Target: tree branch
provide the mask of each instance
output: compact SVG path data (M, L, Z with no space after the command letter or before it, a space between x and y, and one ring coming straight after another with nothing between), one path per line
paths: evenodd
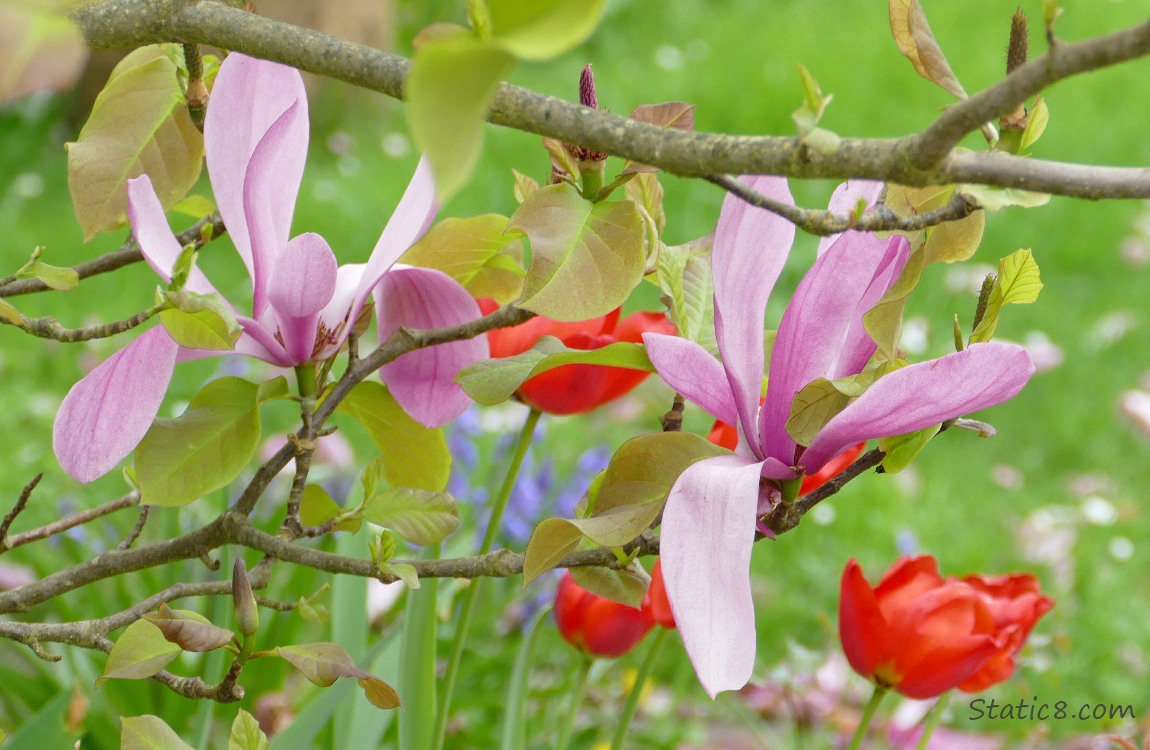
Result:
M121 509L138 504L140 495L132 493L97 507L76 514L35 529L11 536L7 536L7 524L11 524L7 516L5 519L6 524L0 531L0 554L17 547L55 535ZM18 512L14 507L14 512L9 514L13 519Z
M965 182L1010 187L1090 199L1150 197L1150 169L1099 167L1037 160L993 152L964 152L951 150L959 138L985 121L1012 110L1038 91L1066 78L1150 54L1150 20L1132 28L1076 44L1060 44L1048 54L1021 67L990 88L947 111L925 131L898 139L843 138L839 150L826 156L805 147L797 137L737 136L659 128L507 84L501 85L488 115L490 122L652 165L682 176L725 174L774 174L803 179L874 179L916 186ZM166 41L210 44L280 62L399 98L412 61L331 36L260 17L217 2L172 0L108 0L75 9L72 14L94 49L130 46Z
M29 318L21 314L21 322L16 323L4 318L0 318L0 323L13 326L33 336L68 343L76 343L93 339L108 338L133 329L150 319L168 306L166 302L153 306L122 320L75 329L69 329L60 324L58 320L52 317Z

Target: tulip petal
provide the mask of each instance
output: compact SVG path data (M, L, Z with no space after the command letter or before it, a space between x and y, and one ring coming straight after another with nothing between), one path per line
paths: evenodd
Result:
M208 169L215 197L229 234L254 281L256 274L244 202L245 182L253 152L271 126L289 109L296 106L305 116L293 118L290 127L293 133L283 141L284 149L271 157L279 183L276 187L278 204L269 208L273 215L270 224L283 228L286 240L306 159L309 126L306 114L306 94L299 72L287 66L234 53L227 56L221 65L214 85L204 127L205 147Z
M858 179L853 179L840 184L833 193L828 205L828 210L839 216L849 216L856 208L861 200L865 203L868 209L876 203L884 186L884 182ZM817 254L820 258L843 233L826 236L820 239Z
M774 345L767 395L763 408L760 437L765 454L787 461L794 460L795 443L785 429L795 395L805 386L820 377L832 379L855 373L841 371L840 364L848 334L854 324L860 324L864 311L860 307L884 263L889 267L888 250L889 240L858 232L845 233L813 266L800 283L783 316ZM873 353L873 347L858 365L857 373Z
M857 561L852 558L844 570L841 586L839 621L840 638L844 652L852 668L861 675L872 679L878 666L893 660L896 647L891 629L881 612L876 595L867 581Z
M794 238L795 225L773 213L753 206L729 193L724 201L716 231L712 255L716 336L726 373L742 425L752 451L759 455L760 444L757 417L764 370L763 334L765 310L770 293L784 265ZM794 205L786 179L771 176L742 178L749 187L767 196Z
M720 456L695 463L682 473L669 494L662 522L661 551L662 570L675 621L703 687L713 697L722 691L740 689L749 680L754 665L756 634L749 573L762 464L737 456Z
M53 447L61 467L80 483L88 483L110 471L140 443L159 410L170 381L179 348L162 326L148 331L97 367L71 388L57 413L53 430Z
M723 365L699 344L680 337L655 333L643 334L643 341L647 348L648 355L659 374L671 388L693 403L700 406L717 419L733 426L737 418L737 408Z
M864 440L905 434L939 424L948 419L990 407L1010 399L1022 389L1036 369L1025 349L1013 344L989 342L974 344L966 349L935 360L908 366L884 376L827 424L802 456L801 463L810 474L850 445Z
M435 198L435 187L427 158L422 157L403 196L384 229L364 269L351 306L349 321L357 318L368 295L375 289L386 272L429 228L439 210Z
M171 282L173 269L183 250L173 234L148 175L142 175L127 182L128 215L132 230L144 258L154 271L166 281ZM200 294L216 293L216 289L196 266L189 275L184 288L189 291Z
M410 352L381 368L380 375L400 405L416 420L428 427L438 427L458 417L473 402L454 380L462 368L489 355L486 337L478 336L471 339L442 344ZM380 341L385 341L398 328L407 327L427 329L459 325L481 317L479 305L460 284L444 273L431 269L404 267L391 269L381 279L375 293Z

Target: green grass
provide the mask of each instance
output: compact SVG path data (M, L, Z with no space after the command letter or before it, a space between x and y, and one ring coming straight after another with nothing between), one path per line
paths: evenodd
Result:
M800 646L835 652L838 581L845 561L856 556L874 581L909 543L938 556L944 573L1034 571L1058 604L1041 624L1016 678L990 692L999 699L1132 704L1141 720L1150 708L1150 578L1150 520L1142 506L1149 481L1146 438L1118 413L1117 399L1148 371L1147 268L1125 264L1117 249L1143 207L1136 202L1089 203L1056 198L1046 207L992 214L976 262L990 265L1019 247L1033 247L1047 285L1037 305L1008 308L998 336L1018 341L1040 330L1064 351L1062 366L1037 376L1018 398L981 416L999 429L993 440L954 430L939 437L902 477L868 476L832 499L833 521L804 523L795 532L758 546L754 561L759 629L757 680ZM891 42L883 3L736 2L678 3L618 0L598 33L580 49L551 64L520 64L512 82L573 99L580 66L594 62L601 105L623 114L638 104L677 99L694 102L700 130L789 135L801 94L795 64L803 63L834 98L822 125L845 136L896 137L925 127L949 101L947 95L916 75ZM344 263L365 260L414 167L416 155L387 156L379 144L407 136L401 106L332 85L314 98L312 150L293 230L322 232ZM86 508L124 491L118 475L81 488L61 473L50 451L50 429L60 398L88 365L121 346L119 340L75 347L33 340L0 328L0 402L9 420L0 496L14 500L21 486L40 470L46 476L18 530L59 517L61 503ZM34 246L47 246L50 263L74 264L119 245L123 231L82 244L66 193L63 105L39 102L0 111L0 274L19 268ZM223 732L235 712L229 707L199 708L152 684L111 683L91 692L104 658L69 652L63 664L49 668L8 643L0 646L0 668L27 675L19 692L0 687L0 726L26 725L37 711L59 711L53 699L79 680L92 697L85 747L117 747L118 714L158 713L190 739L215 715ZM1146 61L1065 81L1046 94L1053 118L1035 156L1084 163L1143 165L1150 161L1143 97ZM505 611L523 595L514 581L495 582L482 600L457 693L458 718L449 747L487 747L495 742L505 681L520 640ZM972 93L998 79L1011 6L982 0L931 3L927 13L955 71ZM661 655L656 682L673 696L674 712L657 722L638 717L635 747L668 747L679 741L703 742L709 728L741 726L746 714L736 696L707 701L676 642ZM441 216L513 211L511 167L543 180L548 164L537 137L490 127L480 169L471 185L445 207ZM38 295L11 300L29 315L54 315L70 326L123 317L150 303L156 278L143 266L87 281L69 295ZM621 421L613 407L583 418L550 419L536 455L553 457L564 476L592 439L614 448L629 435L655 429L670 392L654 381L639 391L640 417ZM92 617L118 609L174 581L210 576L197 561L110 581L29 613L39 619ZM539 658L529 730L552 740L577 657L546 627L535 650ZM723 195L710 184L665 176L668 242L683 242L712 230ZM947 267L930 268L908 314L928 321L930 357L949 349L951 316L969 321L975 298L946 286ZM98 536L115 541L135 520L130 514L91 530L89 537L26 547L3 558L30 566L40 575L94 554ZM1080 39L1144 20L1134 2L1067 2L1058 30L1065 39ZM624 698L623 674L642 660L635 652L598 677L573 747L590 747L596 720L604 727ZM1023 555L1019 534L1043 515L1062 515L1075 540L1062 559L1036 560ZM145 539L156 541L213 514L225 501L222 493L189 509L155 513ZM1071 485L1084 474L1103 477L1101 495L1120 511L1113 526L1082 521L1082 497ZM203 253L203 265L224 292L241 293L248 282L224 240ZM332 637L331 629L267 614L267 643ZM775 319L813 255L814 238L801 237L770 308ZM1036 722L970 722L963 697L954 698L952 725L1019 737L1040 731ZM176 413L216 364L181 364L164 412ZM400 4L401 40L431 20L462 20L462 10L444 2L431 10ZM289 599L316 591L323 577L297 570L275 576L276 596ZM1115 313L1129 316L1130 330L1115 342L1099 340L1098 321ZM832 183L793 184L796 199L810 208L824 204ZM250 697L280 685L285 671L256 663ZM488 436L477 480L493 491L500 471ZM1056 737L1109 730L1102 723L1053 722L1047 729ZM1005 464L1024 477L1017 490L997 485L992 472ZM342 629L357 612L344 596L335 610ZM326 145L337 131L353 145L341 158ZM1111 550L1119 537L1132 542L1132 556L1120 560ZM264 419L284 430L292 414L268 412ZM295 699L317 697L318 691L288 683ZM687 427L705 431L708 422L694 409ZM444 621L439 637L443 655L453 626ZM395 726L373 728L393 741ZM1037 19L1041 4L1032 0L1025 8ZM381 669L396 661L384 651Z

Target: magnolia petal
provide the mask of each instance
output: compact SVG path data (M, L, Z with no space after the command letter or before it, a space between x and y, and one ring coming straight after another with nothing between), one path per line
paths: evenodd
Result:
M307 121L306 102L297 102L288 108L270 127L252 151L243 188L243 203L251 251L251 267L253 286L253 313L258 319L268 305L267 292L268 279L278 268L289 239L292 211L299 187L299 176L294 174L295 163L283 156L301 151L306 154L307 144L307 130L298 128L298 120Z
M899 234L889 239L885 256L871 283L856 308L856 313L844 338L836 369L830 377L836 379L860 372L867 364L877 349L877 345L865 328L864 319L865 314L875 307L885 294L897 281L910 257L910 244L906 238Z
M61 467L80 483L88 483L110 471L140 443L159 410L171 378L179 348L162 326L151 329L97 367L71 388L57 413L53 430L53 447Z
M699 344L676 336L645 332L643 339L648 355L659 374L673 390L704 409L715 418L732 425L736 423L737 416L736 405L722 364Z
M386 272L429 228L438 210L435 198L435 187L426 157L420 161L412 178L403 196L384 229L364 269L350 309L350 321L356 319L367 297L377 285Z
M292 239L281 254L268 280L267 297L278 323L277 327L284 348L293 362L298 365L311 359L316 342L320 313L332 298L337 284L338 267L336 259L326 241L316 233L306 233Z
M839 216L849 216L856 208L860 201L864 202L868 210L877 202L884 186L884 182L858 179L846 181L840 184L833 193L828 205L828 210ZM820 239L817 255L821 257L842 234L826 235Z
M760 435L763 452L789 463L794 459L795 443L785 429L795 394L818 377L834 379L855 372L841 372L839 362L849 329L862 317L859 307L887 258L889 241L867 233L850 232L844 234L810 269L800 283L783 316L774 345L767 395L762 411ZM869 355L858 364L861 370Z
M749 680L754 665L756 636L749 568L755 533L755 515L758 501L761 464L739 456L722 456L697 462L681 474L670 492L664 511L661 540L662 571L673 613L688 653L705 690L713 697L721 691L739 689Z
M286 66L233 52L225 58L216 77L204 129L206 159L214 194L228 232L253 279L255 272L244 201L244 184L253 152L268 130L286 111L296 106L306 114L306 93L298 71ZM293 146L275 155L276 171L282 180L277 194L283 202L271 209L274 213L273 224L287 229L290 225L306 157L309 124L306 115L291 122L292 136L285 141Z
M975 412L1006 401L1018 393L1036 370L1026 350L1018 345L989 342L975 344L962 351L934 360L905 367L883 376L862 395L831 420L817 436L799 461L811 474L848 446L870 439L906 434L932 426L961 415Z
M765 311L769 295L786 261L795 233L794 224L773 213L753 206L729 193L723 203L715 235L712 257L716 337L738 413L752 450L758 455L760 446L757 416L764 369L763 335ZM749 187L769 197L793 205L793 200L785 179L771 176L741 178Z
M128 215L132 230L144 258L154 271L167 282L171 281L173 269L183 250L170 229L165 213L147 174L127 181ZM197 267L191 271L184 289L199 294L215 293L216 289Z
M469 407L472 401L454 380L462 368L488 356L488 345L485 335L470 339L443 344L409 352L381 368L380 375L404 410L416 420L428 427L437 427L453 420ZM380 341L385 341L399 327L427 329L459 325L482 317L479 306L467 291L456 281L442 272L431 269L403 267L394 268L383 276L375 291Z

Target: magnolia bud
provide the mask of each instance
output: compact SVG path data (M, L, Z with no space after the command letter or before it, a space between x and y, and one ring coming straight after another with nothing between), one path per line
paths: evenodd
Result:
M232 584L232 592L238 630L245 636L250 636L257 631L259 624L259 617L258 608L247 572L245 562L241 559L237 559L233 567Z

